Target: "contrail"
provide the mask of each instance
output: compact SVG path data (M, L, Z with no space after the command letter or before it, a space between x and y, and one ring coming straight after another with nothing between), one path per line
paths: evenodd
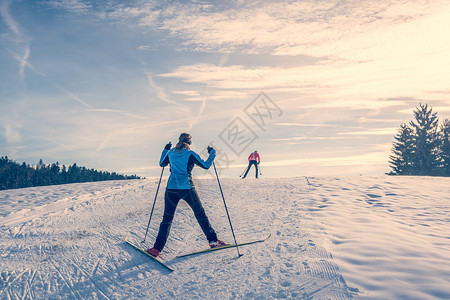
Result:
M152 75L150 72L146 72L147 77L150 87L154 89L156 91L158 99L170 104L178 104L178 103L170 99L167 95L163 88L162 88L154 82Z
M16 60L19 61L19 72L20 78L24 79L25 75L25 68L28 64L28 60L30 56L29 38L24 34L22 32L18 23L14 20L9 11L9 7L12 1L3 1L0 6L0 15L8 28L12 33L12 37L10 38L12 41L20 50L13 52L14 51L9 51Z

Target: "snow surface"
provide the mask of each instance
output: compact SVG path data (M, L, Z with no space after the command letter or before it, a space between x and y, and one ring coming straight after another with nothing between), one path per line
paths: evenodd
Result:
M221 179L222 186L238 243L273 234L267 242L238 248L244 256L237 258L236 248L184 258L174 256L205 248L208 246L190 208L183 201L179 205L163 255L168 264L177 270L171 273L125 243L124 236L139 244L144 236L157 185L157 179L76 184L0 191L0 299L131 299L135 298L184 299L274 299L283 298L306 299L450 299L450 178L408 177L314 177L245 179ZM213 226L221 239L232 243L233 239L216 179L195 180L198 192ZM151 246L162 217L164 181L158 197L146 244Z

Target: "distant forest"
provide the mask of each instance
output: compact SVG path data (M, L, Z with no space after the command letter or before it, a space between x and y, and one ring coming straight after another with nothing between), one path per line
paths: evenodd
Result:
M435 176L450 176L450 121L445 119L440 123L436 112L433 112L431 106L419 104L421 105L414 110L414 119L407 124L401 124L392 147L392 152L389 163L392 170L388 175L412 175Z
M71 183L90 182L112 180L117 180L140 179L140 177L133 175L130 176L91 169L80 167L75 163L68 167L61 165L57 162L48 165L43 163L42 158L36 166L30 166L24 162L21 164L12 160L5 156L0 158L0 190L52 185L64 184Z

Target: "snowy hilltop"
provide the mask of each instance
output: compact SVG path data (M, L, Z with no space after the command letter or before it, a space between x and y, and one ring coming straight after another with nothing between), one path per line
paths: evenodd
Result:
M221 182L237 241L244 242L272 235L268 241L238 248L243 257L237 258L236 248L182 258L175 256L207 248L208 244L190 208L182 201L178 207L167 244L161 255L174 272L169 271L125 243L125 236L138 245L143 240L158 181L154 179L73 184L0 191L0 299L137 299L141 298L176 299L282 299L450 299L450 187L448 178L414 177L320 177L225 179ZM220 239L232 243L233 239L217 182L213 179L194 179L198 193L212 224ZM162 218L164 192L159 191L145 247L151 247ZM163 191L167 182L160 184Z

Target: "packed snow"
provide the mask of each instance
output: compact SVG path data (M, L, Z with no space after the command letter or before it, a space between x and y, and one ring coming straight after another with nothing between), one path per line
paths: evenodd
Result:
M358 177L321 177L220 179L237 241L244 242L271 236L266 242L240 247L239 252L244 255L239 259L235 248L182 258L176 256L209 247L188 205L182 201L177 210L167 245L162 254L165 261L176 271L170 272L124 242L125 237L139 245L143 239L159 179L75 184L0 191L0 299L136 299L140 298L177 299L282 299L450 299L450 179L423 177ZM212 179L194 179L200 197L212 224L220 239L232 243L233 238L217 181ZM162 182L145 245L152 246L162 217L165 181Z

